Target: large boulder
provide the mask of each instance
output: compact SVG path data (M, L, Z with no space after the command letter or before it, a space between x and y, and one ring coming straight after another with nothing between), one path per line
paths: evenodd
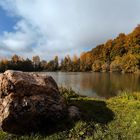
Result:
M9 70L4 73L0 75L0 123L2 130L8 132L18 134L23 134L28 132L32 132L41 128L48 125L54 124L58 121L63 118L65 111L65 105L64 101L59 92L58 86L51 76L42 76L37 74L21 72L19 71L11 71Z

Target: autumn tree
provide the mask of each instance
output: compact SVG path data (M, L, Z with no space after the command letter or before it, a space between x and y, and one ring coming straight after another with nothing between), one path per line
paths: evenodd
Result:
M59 61L58 56L55 56L54 61L54 71L57 71L59 68Z
M122 58L120 56L116 56L114 61L111 62L110 67L110 71L113 72L121 72L122 70L122 62L121 64Z
M47 68L47 61L46 60L42 60L40 63L41 69L43 70L47 70L48 66Z
M96 60L93 64L92 67L92 71L97 72L103 71L102 70L102 62L100 60Z
M62 71L72 71L72 61L69 55L68 55L66 56L65 57L65 58L61 60L61 67Z
M122 68L123 72L127 72L131 73L135 72L139 70L139 65L140 61L137 55L132 54L128 54L122 57L122 63L121 61L122 65Z
M3 72L8 69L8 67L9 63L7 59L2 59L0 62L0 72Z
M72 71L77 72L75 71L80 71L80 59L77 57L76 53L73 57L72 62Z
M84 51L82 54L81 52L80 59L80 70L83 71L90 71L92 69L93 59L93 54L91 52L87 52L85 53Z
M12 56L11 61L16 64L17 62L21 60L20 56L19 56L15 54L15 55Z
M40 58L37 54L36 56L33 56L32 59L33 64L34 68L34 70L39 70L40 68Z
M103 64L102 63L101 69L102 67L102 72L109 72L110 70L110 64L111 63L107 62Z

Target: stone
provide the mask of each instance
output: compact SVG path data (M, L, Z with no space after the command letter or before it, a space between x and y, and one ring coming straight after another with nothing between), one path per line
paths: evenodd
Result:
M35 131L39 131L39 129L50 125L56 123L63 118L65 114L65 110L66 106L63 97L60 95L58 87L56 83L52 77L50 76L42 76L37 74L18 71L13 71L9 70L4 73L0 75L0 125L3 131L15 134L24 134Z
M81 115L80 114L79 108L75 106L69 106L68 111L69 117L72 119L76 119L80 118Z

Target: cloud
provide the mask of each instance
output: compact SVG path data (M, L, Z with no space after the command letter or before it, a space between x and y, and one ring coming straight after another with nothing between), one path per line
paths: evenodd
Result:
M0 0L0 6L8 12L10 16L19 18L19 20L14 27L14 31L10 32L5 32L0 38L0 43L2 46L0 49L8 53L9 55L15 53L24 56L40 55L44 59L48 59L52 58L56 55L63 57L67 54L79 54L86 49L95 47L98 44L102 43L108 39L116 36L119 32L123 32L127 33L131 31L140 21L138 15L140 11L140 4L139 0L132 0L134 1L126 0L105 0L107 1L99 0L50 0L4 0L6 1Z
M0 46L1 44L0 48L1 52L3 50L7 51L7 52L10 56L10 52L12 54L18 53L19 55L23 55L24 57L24 53L32 53L33 49L33 47L31 47L35 44L33 43L37 43L34 41L38 39L37 38L36 31L35 33L32 29L31 31L31 26L29 29L29 27L25 21L23 20L22 20L18 22L14 28L15 28L15 31L13 32L7 32L5 31L0 37ZM2 52L0 54L3 55Z

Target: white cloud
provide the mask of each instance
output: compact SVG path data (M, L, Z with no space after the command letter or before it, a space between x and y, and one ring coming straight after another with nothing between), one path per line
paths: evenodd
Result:
M0 0L0 4L4 9L8 11L11 16L16 16L20 17L18 22L15 26L15 32L5 32L4 35L0 37L0 42L2 45L1 50L9 51L9 54L16 53L25 56L30 56L39 54L43 58L51 58L58 54L61 58L62 57L67 54L71 54L78 53L78 54L86 48L91 48L100 43L104 42L105 40L113 37L120 32L130 32L140 21L137 13L140 13L140 4L139 0L132 0L134 1L126 0L105 0L107 1L99 0L51 0Z
M7 51L7 52L10 56L10 52L12 54L18 53L17 54L25 56L29 56L23 53L32 53L33 49L32 46L36 43L35 40L37 40L37 33L32 30L32 27L28 27L30 26L23 20L22 20L18 22L14 28L15 28L15 32L6 32L6 30L0 38L0 42L1 48L0 47L1 52L3 50ZM3 55L2 52L0 54Z

